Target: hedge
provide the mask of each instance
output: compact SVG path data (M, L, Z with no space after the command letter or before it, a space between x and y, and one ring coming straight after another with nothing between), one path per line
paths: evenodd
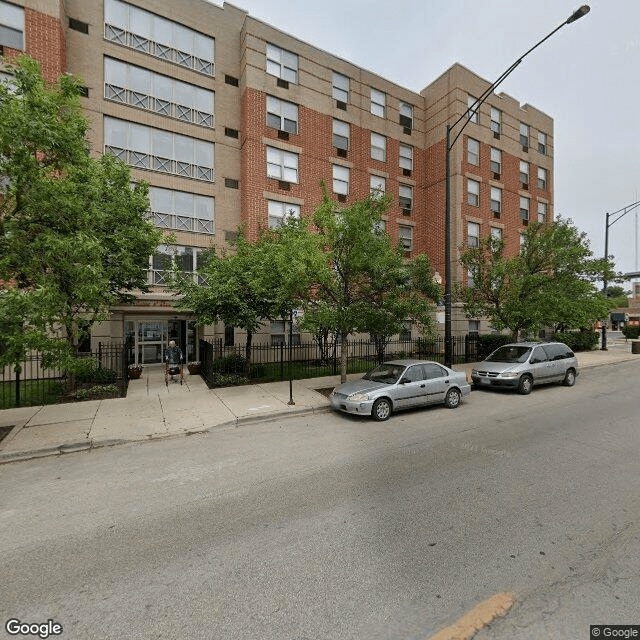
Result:
M553 340L565 343L571 349L574 351L588 351L592 350L598 345L599 339L599 335L598 331L583 330L579 331L572 331L558 332L553 335Z
M622 331L623 335L628 339L636 339L640 338L640 326L623 326Z

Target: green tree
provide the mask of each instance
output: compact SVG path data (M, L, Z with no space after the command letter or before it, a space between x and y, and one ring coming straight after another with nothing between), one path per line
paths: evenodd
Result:
M607 296L610 309L621 308L625 308L629 306L629 300L628 296L630 292L625 290L622 286L607 286Z
M497 329L510 329L515 341L522 335L550 326L558 330L590 327L598 319L607 314L607 301L594 283L606 273L612 275L612 264L603 259L594 259L585 234L578 231L571 221L560 218L550 224L531 223L527 229L518 256L504 256L505 241L491 236L481 239L479 246L463 251L460 261L473 278L473 287L458 287L457 294L463 302L468 317L486 316Z
M162 240L163 234L144 218L149 206L147 183L132 184L129 167L111 156L94 159L89 156L85 135L89 125L83 115L79 97L81 83L66 74L53 85L47 86L42 77L39 64L24 55L10 69L14 75L11 83L0 84L0 175L4 176L0 189L0 289L4 307L2 315L13 319L2 338L12 347L4 352L15 363L30 349L42 350L60 364L73 362L79 341L89 334L93 323L109 318L109 308L119 302L131 301L135 290L147 291L147 259Z
M402 247L393 245L388 235L376 230L382 215L390 206L391 197L374 195L343 208L330 199L323 183L324 200L314 213L313 222L317 230L312 288L314 295L306 305L301 327L316 331L323 327L332 327L341 336L341 381L346 380L349 339L352 334L362 332L385 338L401 331L405 319L414 319L424 333L429 332L433 326L433 301L439 297L439 288L432 281L432 271L426 255L411 263L404 260Z

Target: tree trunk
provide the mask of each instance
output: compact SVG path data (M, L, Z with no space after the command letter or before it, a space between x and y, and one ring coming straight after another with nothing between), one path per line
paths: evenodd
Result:
M341 350L341 383L345 383L347 380L348 348L349 348L348 338L348 334L342 334L341 332L342 337Z

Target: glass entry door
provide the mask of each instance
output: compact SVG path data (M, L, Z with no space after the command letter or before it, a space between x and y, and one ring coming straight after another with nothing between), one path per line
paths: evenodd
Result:
M125 338L134 340L134 351L136 364L147 364L162 363L165 350L170 340L175 340L177 346L182 349L186 362L196 360L196 333L194 321L175 319L141 318L139 319L126 319L125 324Z

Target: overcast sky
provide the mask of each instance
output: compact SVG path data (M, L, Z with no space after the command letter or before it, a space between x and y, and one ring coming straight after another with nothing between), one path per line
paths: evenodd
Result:
M640 144L640 0L590 0L591 12L573 24L567 25L527 57L498 90L542 110L555 120L555 211L587 233L595 256L604 255L605 212L613 212L640 200L639 150ZM260 0L232 0L234 4L260 20L409 89L419 91L457 61L491 82L532 46L567 19L581 5L578 0ZM632 211L610 228L609 253L614 255L617 269L624 272L640 270L639 245L640 212Z

